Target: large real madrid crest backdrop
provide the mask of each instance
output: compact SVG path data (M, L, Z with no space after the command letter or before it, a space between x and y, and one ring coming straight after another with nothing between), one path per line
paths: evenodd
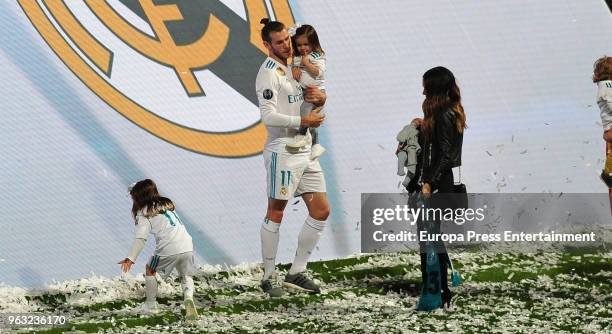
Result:
M231 264L260 261L259 229L266 210L265 170L261 153L266 135L256 102L255 76L267 53L260 40L260 18L270 17L290 25L308 23L316 28L327 58L327 118L321 129L321 141L329 150L321 159L332 209L328 228L312 258L336 258L359 252L359 208L361 192L400 192L395 155L395 134L412 119L421 115L421 75L432 66L444 65L454 72L461 88L469 126L465 134L462 177L471 192L604 192L596 173L601 169L604 147L591 77L593 60L604 54L612 55L612 16L604 1L427 1L394 1L184 0L21 0L0 2L1 126L0 200L5 208L0 221L0 282L33 288L55 280L72 279L90 275L118 275L117 261L124 258L134 236L127 185L144 178L156 180L162 194L172 199L193 237L198 264ZM306 211L300 198L289 202L281 231L280 261L289 261ZM140 258L136 266L142 270L145 260Z

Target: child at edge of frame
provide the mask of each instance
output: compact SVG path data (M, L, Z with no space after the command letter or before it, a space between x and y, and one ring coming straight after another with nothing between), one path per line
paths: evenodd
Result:
M606 143L606 156L604 168L602 171L601 176L602 181L610 188L612 188L612 57L604 56L595 61L594 66L593 81L597 86L597 95L596 100L600 110L600 114L604 133L603 134L603 138Z

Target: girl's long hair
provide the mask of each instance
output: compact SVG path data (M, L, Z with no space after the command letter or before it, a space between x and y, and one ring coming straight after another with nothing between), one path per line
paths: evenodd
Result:
M461 101L460 90L455 80L453 73L445 67L439 66L426 71L423 76L424 93L426 97L422 105L424 116L422 130L426 137L430 137L434 130L436 116L450 109L456 114L456 128L459 133L462 133L466 127L466 116Z
M135 220L139 211L144 210L143 214L145 217L150 218L165 211L172 211L175 209L175 205L170 199L160 196L155 183L149 179L145 179L136 183L130 190L130 194L133 200L132 213Z
M318 36L316 31L313 26L305 24L297 28L294 36L291 37L291 41L293 50L293 55L296 57L300 56L298 49L297 50L296 38L300 36L305 35L310 46L311 46L312 50L323 54L324 52L320 44Z

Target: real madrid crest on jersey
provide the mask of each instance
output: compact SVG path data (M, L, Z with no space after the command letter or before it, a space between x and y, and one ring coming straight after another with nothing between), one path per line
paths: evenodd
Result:
M282 186L280 190L280 194L284 196L287 195L287 191L286 187Z

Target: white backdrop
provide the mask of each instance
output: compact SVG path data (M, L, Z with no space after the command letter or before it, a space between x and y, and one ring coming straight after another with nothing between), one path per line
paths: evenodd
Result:
M605 192L597 175L603 163L603 144L594 86L591 81L593 60L604 54L612 54L612 17L604 1L427 1L328 1L289 1L295 21L314 25L328 57L328 116L322 130L322 141L329 151L322 157L332 209L329 226L312 258L339 258L359 251L360 194L364 192L399 192L395 155L395 135L407 121L420 115L422 73L432 66L443 65L454 71L462 91L469 127L465 134L462 175L471 192ZM0 220L0 283L19 286L43 286L46 282L96 275L118 275L117 261L124 258L131 244L133 228L126 188L131 182L147 177L156 180L162 193L175 201L194 238L199 265L260 261L259 229L265 210L265 173L261 155L238 158L220 158L184 149L132 123L94 93L45 42L18 2L0 3L1 126L0 201L5 208ZM173 70L135 51L114 34L82 1L66 1L70 12L99 42L113 51L112 75L105 79L133 101L177 125L205 131L236 131L258 122L259 114L250 94L231 87L254 85L253 68L243 68L248 61L262 63L264 56L239 63L222 57L220 69L195 69L194 74L207 96L188 97ZM303 203L289 202L281 232L279 261L289 262L294 254L296 237L306 213ZM107 1L120 16L144 34L155 35L151 27L137 10L139 1ZM224 10L219 18L248 19L243 1L190 1L189 9L214 5ZM149 245L137 263L136 272L140 272L153 247ZM189 42L190 35L177 26L173 37ZM69 43L83 59L84 54L70 39ZM49 13L43 1L33 2ZM192 19L190 12L184 12L185 21Z

